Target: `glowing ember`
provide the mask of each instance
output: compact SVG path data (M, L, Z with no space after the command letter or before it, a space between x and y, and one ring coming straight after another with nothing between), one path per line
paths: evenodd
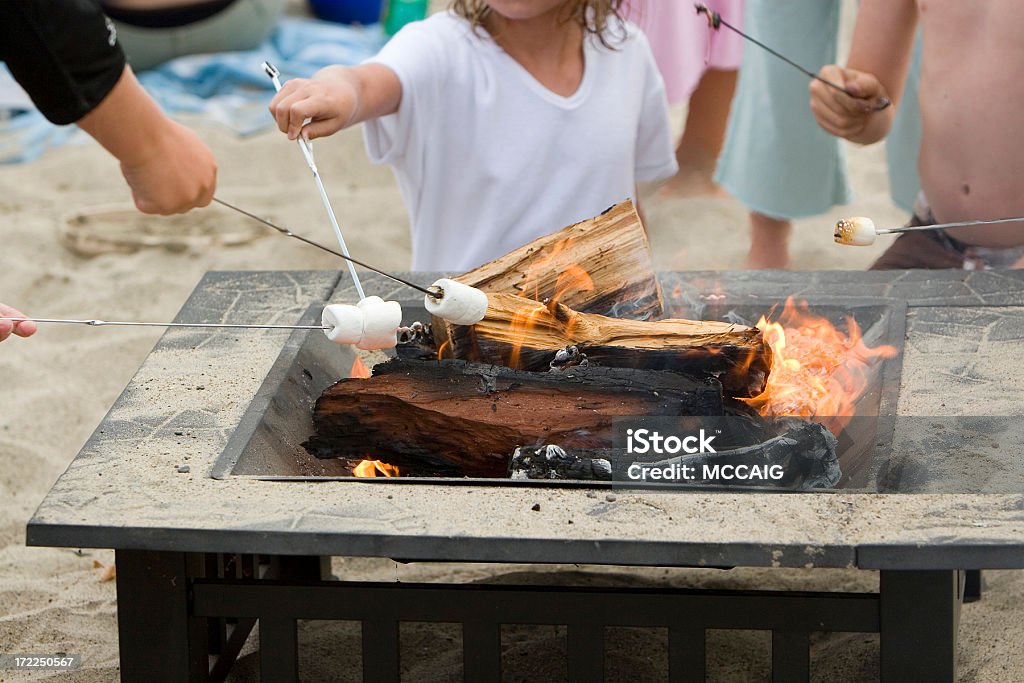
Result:
M357 355L351 367L349 376L352 378L367 378L371 377L371 372Z
M824 417L826 426L835 433L843 428L854 413L856 401L868 387L872 369L880 359L893 357L898 353L894 347L886 345L870 348L864 344L859 327L853 317L847 317L847 333L837 330L828 320L811 314L805 302L798 306L788 298L779 322L769 322L763 316L757 325L773 352L773 366L764 391L760 396L743 400L765 416L781 416Z
M400 477L399 468L395 466L376 460L363 460L352 469L352 474L356 477L364 478L371 477L377 477L378 473L386 477Z

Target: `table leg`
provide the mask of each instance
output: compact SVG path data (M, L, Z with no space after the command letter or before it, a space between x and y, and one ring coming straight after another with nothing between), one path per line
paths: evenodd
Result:
M809 634L805 632L772 631L772 683L779 683L797 681L810 681L810 673Z
M298 653L296 623L296 619L260 617L259 621L260 653L260 683L292 683L298 681Z
M933 682L954 681L956 672L956 635L959 618L960 598L960 573L955 571L910 571L882 570L880 574L880 613L881 677L883 682L897 682L917 680Z
M964 603L976 602L981 599L984 586L981 570L968 570L964 572L965 576L965 580L964 595L963 599Z
M127 683L138 681L153 682L183 682L196 683L209 680L208 639L206 620L189 616L188 590L189 578L200 570L202 556L176 552L116 550L117 582L117 605L121 680Z

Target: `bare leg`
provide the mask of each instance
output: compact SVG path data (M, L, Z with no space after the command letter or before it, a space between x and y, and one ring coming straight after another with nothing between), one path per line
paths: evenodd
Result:
M704 75L690 99L686 125L676 152L679 173L667 183L663 191L670 196L725 195L724 191L714 182L713 177L718 157L724 141L728 117L737 78L737 71L710 69Z
M790 260L788 247L792 226L790 221L772 218L752 211L750 215L751 233L751 243L750 250L744 265L749 269L784 269L790 267Z

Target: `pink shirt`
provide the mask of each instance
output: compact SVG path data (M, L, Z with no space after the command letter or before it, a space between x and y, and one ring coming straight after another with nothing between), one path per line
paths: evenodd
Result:
M645 31L659 69L665 83L668 101L672 103L687 101L707 69L733 70L739 68L742 54L742 38L724 27L716 31L709 27L706 16L697 14L692 2L685 0L628 0L624 5L624 16ZM743 0L706 0L705 4L713 11L718 11L724 20L742 30Z

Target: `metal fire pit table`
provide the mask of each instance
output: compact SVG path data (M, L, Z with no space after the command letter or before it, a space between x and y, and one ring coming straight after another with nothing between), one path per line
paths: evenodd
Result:
M808 679L808 635L819 630L880 632L882 680L954 680L957 624L965 570L1024 568L1023 439L1014 437L1011 420L970 423L944 439L903 430L897 417L888 472L919 492L909 513L905 493L832 492L808 494L630 491L611 496L582 488L524 488L509 486L380 485L372 482L286 481L210 476L234 434L246 427L247 411L293 337L286 331L169 329L28 524L28 545L116 549L121 672L123 681L221 681L257 619L261 628L261 679L276 682L297 678L296 619L350 619L363 621L363 677L369 681L398 680L398 622L406 621L462 622L465 678L471 682L500 678L501 623L567 624L567 666L571 681L602 680L604 626L668 626L671 680L704 681L704 628L771 629L773 673L778 680ZM765 307L790 295L811 301L892 301L906 307L906 335L897 413L954 425L959 414L1018 416L1024 409L1024 373L1006 359L1019 358L1024 331L1024 272L888 272L665 273L665 295L721 292L732 301ZM590 564L640 566L851 568L880 572L880 591L862 594L382 584L326 580L324 559L334 555L388 557L411 561ZM355 299L335 272L224 272L207 274L180 313L178 321L297 324L307 321L312 304ZM964 435L986 433L998 435L1001 470L975 490L971 475L950 463L974 447ZM380 277L367 277L366 290L390 299L405 295ZM530 512L538 499L549 514Z

